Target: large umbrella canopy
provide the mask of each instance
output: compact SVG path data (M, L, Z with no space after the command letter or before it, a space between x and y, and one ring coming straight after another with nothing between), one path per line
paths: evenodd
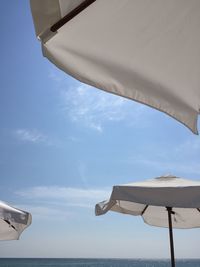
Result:
M200 181L192 181L169 175L167 176L163 176L141 182L136 182L128 184L114 186L109 200L98 203L95 208L96 215L100 215L104 214L109 210L125 214L128 214L142 217L145 223L155 226L164 227L169 227L170 233L171 256L172 262L172 266L175 266L174 257L173 241L172 228L191 228L200 227Z
M0 240L18 240L21 234L25 229L27 227L31 224L32 218L31 219L31 214L25 211L20 210L13 207L4 202L0 201Z
M200 0L194 0L117 0L41 0L31 0L31 8L37 36L41 40L43 55L65 72L83 82L112 93L146 104L170 115L188 127L197 134L197 119L200 108L200 24Z

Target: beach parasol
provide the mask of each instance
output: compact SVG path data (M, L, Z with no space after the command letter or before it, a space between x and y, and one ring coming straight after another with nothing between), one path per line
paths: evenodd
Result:
M109 210L125 214L128 214L136 216L142 216L144 222L150 225L161 227L168 227L169 229L171 260L172 267L175 267L173 235L173 228L179 228L183 229L200 227L200 181L192 181L169 175L167 176L163 176L141 182L136 182L128 184L114 186L109 200L98 203L95 208L96 215L100 215L104 214Z
M31 215L31 214L27 212L13 207L4 202L0 201L0 240L15 240L19 239L20 236L23 231L30 225L32 220Z
M124 1L116 0L31 0L31 9L37 37L41 40L43 55L59 68L68 74L85 83L114 94L128 98L155 108L169 115L190 128L193 132L197 134L197 119L200 107L200 71L200 0L128 0Z

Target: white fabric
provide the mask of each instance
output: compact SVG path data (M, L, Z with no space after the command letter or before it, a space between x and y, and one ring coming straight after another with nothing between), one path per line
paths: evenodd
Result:
M114 186L110 199L110 200L101 202L97 204L95 209L96 215L101 215L110 210L126 214L136 215L141 215L146 223L157 226L168 227L168 216L166 207L172 207L174 214L172 214L173 228L189 228L200 227L200 181L194 181L183 179L173 176L164 176L146 181Z
M83 0L59 0L60 9L61 15L61 17L63 17L67 14L74 9L83 2L85 1Z
M40 38L50 27L67 14L76 7L82 2L85 0L41 0L30 0L30 4L34 21L35 29L37 37Z
M53 63L67 73L83 82L112 93L126 97L148 105L166 113L189 127L193 132L197 134L197 117L199 113L200 103L200 0L194 0L114 0L97 0L74 18L58 30L57 34L48 41L42 44L43 54ZM37 11L42 7L44 1L32 0L31 3L37 3ZM38 15L32 7L33 16L37 29L37 19ZM71 1L65 0L66 6ZM40 24L44 23L41 18Z
M61 12L59 2L59 0L34 0L30 0L30 4L34 21L35 28L36 34L38 38L55 23L61 18Z
M20 210L10 206L4 202L0 201L0 240L14 240L19 239L19 238L21 234L25 229L27 227L31 224L32 218L30 213Z

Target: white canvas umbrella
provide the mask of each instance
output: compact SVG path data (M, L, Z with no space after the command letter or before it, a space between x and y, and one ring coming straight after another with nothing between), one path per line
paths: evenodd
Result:
M0 201L0 240L15 240L19 239L20 236L23 231L31 224L32 218L31 219L31 214L25 211L20 210L13 207L4 202Z
M136 216L142 216L144 222L150 225L162 227L169 227L170 243L171 257L172 267L175 266L172 228L179 228L183 229L200 227L200 181L193 181L180 178L173 176L163 176L142 182L136 182L128 184L114 186L111 196L109 200L98 203L95 208L96 215L100 215L104 214L109 210L125 214L128 214Z
M197 134L197 119L200 107L200 0L194 0L95 0L30 0L31 8L37 37L41 40L43 55L59 68L70 75L85 83L109 92L128 98L155 108L169 115L190 128L193 132Z

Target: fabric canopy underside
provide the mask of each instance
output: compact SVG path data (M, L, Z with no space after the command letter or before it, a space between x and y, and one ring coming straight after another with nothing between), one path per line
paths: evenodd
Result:
M43 55L59 68L80 81L106 91L140 102L164 112L181 122L197 134L197 118L200 108L200 0L124 0L97 0L58 30L58 32L49 36L49 28L58 20L83 1L67 0L54 1L48 0L31 0L31 6L37 35L42 41Z
M30 213L15 208L2 201L0 201L0 240L15 240L19 239L20 236L23 231L30 225L32 221L32 217Z

